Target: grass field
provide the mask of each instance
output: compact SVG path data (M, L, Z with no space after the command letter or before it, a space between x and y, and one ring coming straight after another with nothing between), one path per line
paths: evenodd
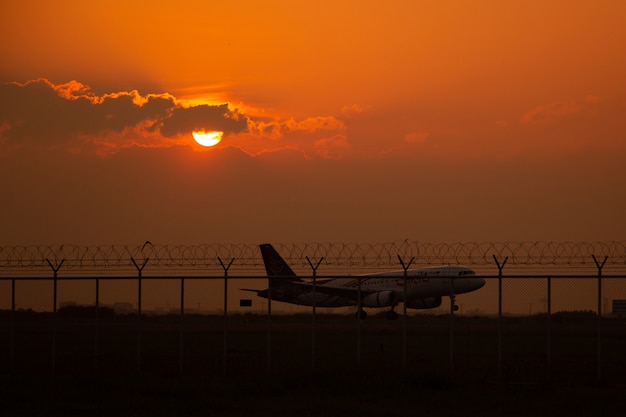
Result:
M179 316L142 317L139 322L135 316L100 317L97 328L93 317L57 315L55 327L51 313L18 313L11 328L10 316L4 312L1 354L0 415L109 415L113 416L196 415L276 415L447 416L495 415L616 415L625 413L626 320L602 319L600 381L598 377L598 320L591 314L552 315L549 346L547 316L503 319L502 327L502 360L498 362L498 322L496 318L476 317L418 316L407 319L406 361L404 357L404 320L388 321L374 316L362 321L359 330L354 316L317 315L314 358L312 352L312 316L272 316L271 333L265 316L233 315L226 322L226 357L224 361L224 320L214 316L186 316L183 325Z

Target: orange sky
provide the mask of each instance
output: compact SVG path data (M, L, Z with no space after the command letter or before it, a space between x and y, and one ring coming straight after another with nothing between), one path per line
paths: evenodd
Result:
M6 194L0 207L1 245L62 243L93 244L156 241L160 243L350 241L378 242L406 238L429 241L535 240L623 240L626 233L626 82L625 3L621 1L445 1L329 2L256 1L222 2L190 1L27 2L7 0L0 7L0 185ZM194 143L190 131L201 128L226 132L220 145L205 149Z

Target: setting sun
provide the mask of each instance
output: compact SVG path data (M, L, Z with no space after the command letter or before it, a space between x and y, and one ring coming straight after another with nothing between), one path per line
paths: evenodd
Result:
M202 146L209 147L217 145L221 140L224 132L210 131L212 132L198 131L193 131L192 135L195 141Z

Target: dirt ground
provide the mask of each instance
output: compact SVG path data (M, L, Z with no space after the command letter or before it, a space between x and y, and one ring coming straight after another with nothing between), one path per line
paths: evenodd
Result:
M596 317L582 313L551 316L550 327L545 316L505 318L500 324L496 318L480 317L418 316L390 321L375 316L359 322L352 316L317 315L314 329L311 315L277 316L232 315L225 321L219 316L144 316L115 316L95 318L90 316L19 312L12 320L4 311L1 344L0 415L109 415L113 416L174 415L299 415L401 415L434 416L507 415L616 415L623 412L626 339L626 320L603 319L599 331Z

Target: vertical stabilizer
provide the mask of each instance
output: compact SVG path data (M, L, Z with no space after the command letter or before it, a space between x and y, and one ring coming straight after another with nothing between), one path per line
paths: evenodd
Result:
M268 277L284 277L286 278L291 277L295 278L296 275L293 271L273 247L271 244L259 244Z

